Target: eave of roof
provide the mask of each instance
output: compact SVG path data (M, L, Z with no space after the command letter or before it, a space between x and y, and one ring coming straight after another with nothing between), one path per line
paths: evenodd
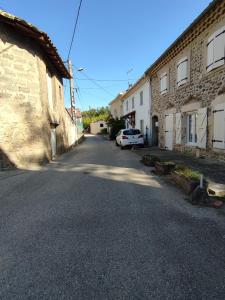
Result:
M58 71L63 78L69 78L71 77L61 58L58 53L56 48L53 44L48 36L45 32L41 31L36 27L22 19L21 19L2 10L0 10L0 23L4 23L13 26L27 36L28 36L36 40L37 42L41 47L47 55Z

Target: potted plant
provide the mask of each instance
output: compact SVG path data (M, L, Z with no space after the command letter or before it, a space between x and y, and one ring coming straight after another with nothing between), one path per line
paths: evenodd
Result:
M199 185L201 176L201 173L197 171L191 169L185 166L177 166L173 171L171 175L173 181L184 190L185 193L190 194L192 193L195 188Z
M170 161L156 161L155 164L155 170L156 174L161 175L166 175L171 173L171 172L175 167L175 163Z
M158 162L161 160L159 158L153 155L147 154L142 156L142 162L147 166L155 167L153 166L155 166L155 162L159 161Z

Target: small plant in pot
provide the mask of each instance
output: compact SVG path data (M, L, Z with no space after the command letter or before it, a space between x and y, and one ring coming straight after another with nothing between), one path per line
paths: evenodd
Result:
M173 181L185 191L185 193L189 194L192 193L195 188L199 185L200 179L202 174L199 172L191 169L187 167L182 165L178 165L173 171L172 173L172 177ZM203 183L206 184L206 183L207 182Z
M171 172L175 167L175 163L170 161L156 161L155 164L155 170L156 174L161 175L166 175L171 173Z
M156 156L148 154L142 156L142 162L147 166L155 167L153 166L155 166L155 162L160 161L160 159Z

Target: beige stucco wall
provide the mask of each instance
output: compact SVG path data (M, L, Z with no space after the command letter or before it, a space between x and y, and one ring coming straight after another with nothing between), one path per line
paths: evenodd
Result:
M212 148L213 127L212 124L212 103L224 87L225 81L225 65L206 73L207 52L206 45L210 35L225 24L225 20L224 15L220 18L199 36L172 60L154 75L151 77L152 95L152 116L157 115L159 118L159 139L160 147L164 148L165 144L165 122L164 124L165 114L168 109L174 109L175 112L187 111L187 106L190 110L197 108L204 107L208 107L207 145L207 150L201 150L202 154L225 159L225 154L223 150L216 150ZM188 73L188 78L187 83L177 88L177 61L183 56L188 56L189 60ZM160 74L165 71L168 72L169 91L165 94L161 95L159 90L160 84ZM195 154L197 148L185 145L175 145L175 131L174 134L173 144L175 149L189 151ZM174 129L175 127L175 117L174 119Z
M62 153L68 146L67 141L64 136L65 126L65 121L63 92L63 88L61 79L54 68L36 44L35 42L15 31L11 27L1 24L0 41L0 101L1 105L0 114L0 148L12 163L19 167L28 167L34 164L39 164L51 159L51 148L50 139L51 121L57 121L59 125L56 130L57 136L57 154ZM47 89L46 72L46 65L52 74L53 110L49 108Z
M109 105L110 112L113 118L116 119L116 118L120 119L123 113L122 103L121 99L118 99L116 100Z
M91 134L96 134L101 133L101 130L105 128L107 128L106 122L104 121L95 121L97 122L90 123L90 130ZM100 127L100 124L103 124L103 127Z

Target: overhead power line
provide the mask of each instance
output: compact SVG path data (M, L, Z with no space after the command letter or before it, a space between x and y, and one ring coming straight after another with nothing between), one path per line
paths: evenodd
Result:
M79 6L78 9L75 23L73 32L71 41L68 54L67 59L67 60L69 59L72 48L73 43L75 35L75 34L77 27L79 16L82 3L82 0L80 0Z
M103 87L93 79L88 76L83 70L82 73L86 78L86 79L90 81L99 88L101 89L110 95L114 97L115 95L110 92Z
M97 79L91 78L92 80L97 81L105 81L114 82L112 81L119 82L127 82L127 79ZM77 80L79 80L84 81L82 80L86 81L91 79L78 78L74 78ZM131 81L135 81L137 79L128 79Z

